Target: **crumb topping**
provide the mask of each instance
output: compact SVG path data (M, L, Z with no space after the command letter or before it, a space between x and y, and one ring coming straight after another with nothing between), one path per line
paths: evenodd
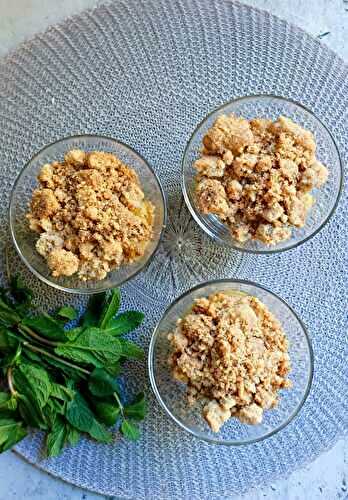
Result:
M197 299L189 313L177 321L176 329L168 335L172 350L169 361L173 377L178 380L187 384L187 399L189 404L193 404L200 399L208 400L203 409L203 416L213 431L218 432L224 422L234 416L242 422L255 425L261 423L264 411L276 407L279 398L278 390L291 388L291 383L287 376L290 371L290 360L288 352L288 342L279 322L263 303L255 297L231 292L231 294L217 293L205 298Z
M39 186L33 193L29 212L27 216L31 230L41 234L36 244L37 251L46 259L53 276L70 276L77 273L81 280L100 280L106 277L108 272L142 257L153 233L154 207L150 201L146 200L136 172L110 153L96 151L89 153L79 150L67 151L63 162L54 162L43 166L38 176Z
M258 240L268 245L274 245L291 237L292 227L303 228L309 210L315 201L310 192L313 188L320 188L328 179L328 169L317 160L315 155L316 145L312 133L299 126L290 119L281 116L275 121L260 119L248 120L232 115L220 115L204 137L201 157L193 163L197 173L196 196L198 208L203 214L215 214L228 225L233 238L242 243L251 239Z

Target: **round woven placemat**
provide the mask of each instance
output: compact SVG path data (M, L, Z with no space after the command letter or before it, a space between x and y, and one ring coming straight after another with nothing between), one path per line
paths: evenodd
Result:
M347 111L348 107L348 68L335 54L302 31L264 12L234 2L219 0L126 0L113 3L75 17L31 40L0 62L1 197L0 220L1 243L8 241L6 208L11 187L20 168L39 148L65 135L89 132L117 137L139 151L154 165L168 194L171 220L161 248L151 268L123 288L124 306L145 310L147 320L137 338L147 347L154 324L167 304L183 290L204 279L222 276L236 276L260 282L278 293L291 304L307 324L313 343L316 361L314 383L309 399L296 419L285 429L265 442L233 449L206 445L187 436L166 419L155 402L151 400L151 412L143 427L143 438L136 444L129 444L118 438L112 446L97 445L86 439L75 449L68 449L57 459L43 460L40 451L42 436L34 434L15 448L20 454L43 469L72 483L101 493L128 498L181 498L202 499L226 497L287 474L311 460L334 443L347 429L347 332L345 291L347 270L347 198L345 192L332 220L316 237L297 249L273 256L247 256L233 252L226 254L206 239L191 220L182 204L179 181L180 159L186 142L195 125L212 109L236 96L259 93L271 93L292 98L307 106L323 120L333 133L345 162L348 157ZM37 281L26 271L12 251L10 265L20 268L44 305L83 300L58 294ZM137 366L132 369L137 386L143 385L149 393L145 367Z

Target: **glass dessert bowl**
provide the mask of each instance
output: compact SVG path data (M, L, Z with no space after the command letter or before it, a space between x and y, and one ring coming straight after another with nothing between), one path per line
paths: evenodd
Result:
M193 133L186 147L182 162L182 187L185 200L191 214L200 227L212 238L219 243L241 251L253 253L272 253L291 249L305 242L319 232L333 214L338 202L342 187L343 170L338 148L332 135L323 123L310 111L300 104L285 98L266 95L256 95L248 97L242 97L225 104L208 114L197 127ZM319 187L314 187L310 192L312 206L308 209L303 227L296 227L292 224L278 222L280 229L291 229L291 235L271 245L254 238L241 241L232 236L230 229L225 221L212 210L204 212L197 198L197 168L193 165L201 156L203 140L219 117L232 114L249 120L256 119L265 119L275 121L282 116L288 118L307 131L312 132L316 147L316 159L328 169L328 179ZM220 190L222 186L217 185L220 178L208 173L209 183L215 183ZM230 194L225 184L229 205L235 193ZM229 164L227 159L226 173L230 169L235 168L234 163ZM208 156L216 153L207 151ZM267 224L267 220L262 220L263 224ZM249 209L253 205L249 202ZM277 207L282 211L282 206Z
M228 445L233 446L258 442L273 435L289 424L299 412L309 393L313 375L313 354L310 340L303 324L296 314L284 300L265 288L249 281L227 279L203 283L183 294L170 305L155 328L150 344L148 358L149 375L153 391L159 403L171 420L187 432L198 438L214 444ZM261 301L280 322L289 344L288 351L290 357L291 369L288 377L293 386L289 389L279 391L279 404L274 408L264 411L262 422L257 425L248 425L233 417L226 421L218 432L213 432L202 415L202 410L207 400L198 400L194 405L189 405L187 399L187 384L173 378L172 369L168 360L173 351L172 345L168 337L169 332L173 332L178 319L183 317L190 311L194 301L203 297L207 297L218 292L255 297Z
M157 250L166 221L166 203L164 194L159 180L149 164L136 152L128 146L112 138L94 135L82 135L78 136L67 137L45 147L33 157L21 171L14 185L11 195L9 211L10 230L14 245L19 255L30 270L39 278L47 284L66 292L85 294L98 293L119 286L130 279L142 270L148 263ZM89 279L85 281L76 273L69 276L54 276L46 260L37 250L36 244L40 235L29 228L29 222L27 216L34 191L39 185L37 178L40 172L40 184L41 182L43 165L61 162L68 151L81 150L87 153L95 151L111 153L124 164L129 166L131 170L124 167L126 175L134 176L133 170L137 175L144 196L154 209L152 223L152 236L147 243L141 255L130 262L123 262L100 279ZM96 160L96 170L83 170L87 166L81 166L81 172L99 172ZM68 213L70 222L76 215ZM95 223L86 216L86 223ZM82 186L86 182L82 179ZM97 236L102 239L103 234ZM85 204L88 205L88 196ZM64 232L64 223L61 227ZM97 183L95 189L99 189ZM47 191L41 187L41 191Z

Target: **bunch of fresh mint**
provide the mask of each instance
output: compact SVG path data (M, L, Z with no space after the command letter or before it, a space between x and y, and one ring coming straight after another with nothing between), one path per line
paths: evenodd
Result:
M32 292L24 286L18 277L11 281L9 288L0 288L0 452L7 450L26 436L29 428L39 429L46 432L46 456L57 456L66 444L77 445L82 432L102 443L111 443L112 433L106 428L118 423L121 433L130 440L138 440L139 432L136 422L145 418L146 404L143 394L139 394L131 404L126 405L122 403L121 391L116 379L120 375L124 361L129 358L140 359L144 356L142 349L122 336L139 326L143 319L143 314L134 310L117 314L120 306L120 293L118 289L92 297L77 327L67 329L65 324L78 318L77 310L69 306L61 308L54 314L35 314L32 304Z

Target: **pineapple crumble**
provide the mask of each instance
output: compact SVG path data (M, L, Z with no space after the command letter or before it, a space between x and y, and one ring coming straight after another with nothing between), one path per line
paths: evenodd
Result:
M220 115L203 138L203 145L200 158L193 163L197 172L196 196L198 208L203 214L214 214L229 227L232 237L241 243L251 240L258 240L268 245L274 245L291 237L293 227L302 228L305 224L307 215L315 200L310 191L314 188L320 188L328 179L328 169L315 157L316 145L312 133L299 126L290 119L280 116L277 121L258 119L249 120L232 115Z
M187 400L190 405L201 399L207 401L203 409L203 416L213 431L218 432L224 422L235 416L243 423L255 425L261 423L264 411L276 407L279 398L278 390L291 388L292 383L287 377L290 370L290 360L288 352L288 342L280 323L260 300L255 297L235 292L230 294L221 292L196 300L190 312L183 318L178 320L176 329L168 335L172 350L169 361L173 377L187 385Z
M33 193L30 205L30 210L27 216L31 230L41 234L36 244L36 250L46 259L53 276L70 276L76 273L81 280L100 280L105 278L108 272L144 256L145 250L153 235L154 207L150 201L146 200L136 172L111 153L95 151L88 153L81 150L71 150L66 153L63 162L54 162L43 166L38 176L39 186Z

